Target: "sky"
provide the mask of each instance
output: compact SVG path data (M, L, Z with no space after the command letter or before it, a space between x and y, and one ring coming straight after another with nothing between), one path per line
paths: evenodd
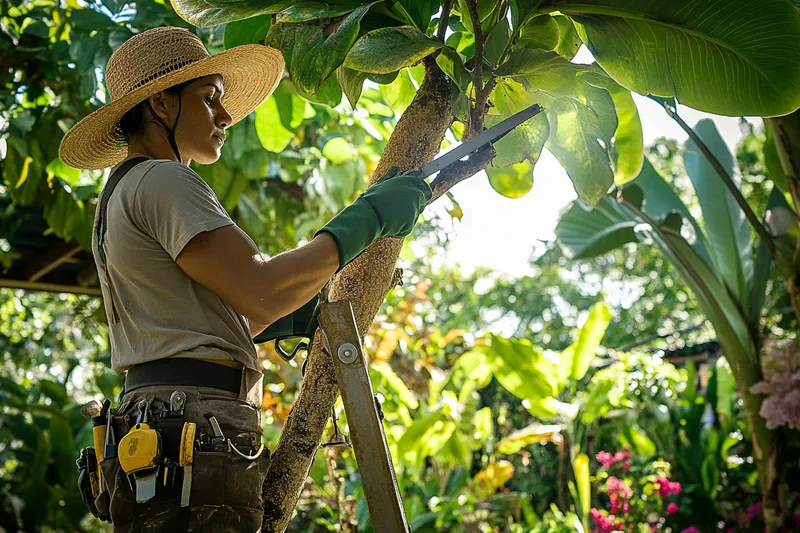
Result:
M570 179L555 158L545 149L535 167L533 189L525 196L518 199L505 198L492 189L484 172L456 185L451 191L465 214L450 233L452 244L449 255L445 260L449 265L459 265L466 273L479 266L488 266L495 270L515 277L530 273L529 259L537 244L541 250L540 240L554 240L554 231L559 215L576 196ZM684 142L688 137L674 120L656 103L642 96L633 94L642 122L645 147L663 135ZM703 118L711 118L732 150L743 137L738 117L723 117L701 112L679 105L678 113L691 127ZM450 218L446 211L449 201L443 198L431 208L445 220ZM581 63L591 63L594 59L584 46L573 61ZM755 118L748 120L758 125L762 120Z

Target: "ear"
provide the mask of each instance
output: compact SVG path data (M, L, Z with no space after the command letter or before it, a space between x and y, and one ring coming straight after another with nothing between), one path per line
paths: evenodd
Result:
M156 93L148 98L151 108L162 120L168 124L170 123L170 117L173 105L173 99L171 95L165 91L161 91Z

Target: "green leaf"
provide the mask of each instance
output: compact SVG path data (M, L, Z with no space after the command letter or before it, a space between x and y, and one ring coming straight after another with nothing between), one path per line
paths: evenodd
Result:
M315 93L308 93L297 87L297 94L304 99L310 102L327 106L332 108L338 106L342 99L342 91L337 80L337 76L329 76L322 84Z
M496 66L501 56L509 42L511 34L508 19L503 17L489 34L484 44L483 53L484 58L492 67Z
M552 15L559 29L559 35L558 42L555 48L556 52L567 59L572 60L577 53L582 43L579 35L570 19L562 15Z
M472 436L473 444L473 449L480 449L485 445L486 441L492 437L494 430L493 416L491 408L492 407L486 406L476 412L471 422L473 430Z
M631 181L641 172L644 159L643 132L638 110L630 92L604 73L596 72L589 72L580 74L588 83L603 88L608 91L611 96L617 116L617 125L614 134L614 149L612 155L615 173L614 178L615 184L619 186Z
M293 4L292 0L267 0L256 2L249 0L215 0L211 2L204 0L169 0L177 15L194 26L207 27L231 22L265 14L275 14Z
M716 114L737 116L744 115L772 116L787 114L800 107L800 53L800 19L792 5L784 0L766 0L755 3L750 0L676 0L672 2L632 2L628 0L550 0L545 3L548 10L559 11L577 23L580 36L604 70L625 87L644 95L675 96L684 104L696 109Z
M394 111L396 116L401 115L412 101L416 93L417 88L407 68L400 71L396 80L388 85L380 85L380 94Z
M340 164L346 161L352 160L356 158L358 154L352 145L347 140L342 137L334 137L325 144L322 150L322 155L334 164Z
M437 63L445 74L452 79L461 91L466 93L468 88L473 81L473 76L466 70L462 56L456 50L446 45L436 59Z
M59 178L72 187L74 187L79 183L81 176L81 171L77 169L68 166L59 159L57 158L50 162L46 168L46 172Z
M490 166L485 169L490 183L493 189L503 196L510 198L519 198L525 195L532 189L534 180L533 173L533 164L527 160L523 160L522 162L505 167L498 167Z
M460 356L452 368L451 375L456 375L462 371L466 380L475 382L478 389L485 387L492 380L492 368L486 355L486 350L482 348L478 348L467 352Z
M93 31L108 27L113 24L112 20L107 16L90 8L85 8L83 9L71 9L70 14L71 20L75 23L76 29L87 34Z
M54 380L46 379L41 379L38 384L38 386L42 393L53 401L57 406L62 407L67 400L67 393L65 385Z
M390 389L394 392L400 402L410 409L415 409L419 408L419 403L414 393L410 391L404 382L394 371L388 363L379 361L375 361L369 366L381 375Z
M528 426L512 432L505 438L496 444L496 452L503 454L513 454L533 444L542 444L559 441L561 429L560 425L545 425L535 422Z
M279 100L278 93L285 90L283 82L276 90L273 95L257 108L255 114L255 127L258 138L264 148L269 151L277 153L284 151L294 137L294 132L286 127L283 123L279 109Z
M591 478L589 466L589 458L585 453L580 453L575 458L573 462L573 469L577 486L577 491L579 498L581 517L583 521L584 531L588 531L588 520L591 504Z
M296 25L295 46L292 52L290 72L291 78L298 90L312 95L316 93L322 84L342 63L358 37L361 20L373 4L366 4L355 9L342 20L322 25L314 23Z
M757 255L754 265L754 269L752 278L749 289L749 307L747 311L747 317L754 331L758 330L761 323L762 311L766 294L766 290L768 282L772 276L773 268L773 262L766 245L763 241L759 239ZM773 187L767 202L766 213L777 207L788 207L783 194L777 187Z
M501 77L524 77L533 87L554 93L578 97L582 96L582 84L577 74L588 70L589 66L573 63L553 51L525 48L515 48L510 55L508 60L498 67L497 75Z
M764 120L766 138L764 144L764 161L767 171L769 179L774 183L775 187L785 194L790 193L787 178L781 162L775 142L772 123L768 120Z
M734 405L736 389L736 385L735 378L727 361L723 356L716 359L714 371L717 380L716 391L716 401L717 411L730 419L734 414Z
M608 151L612 145L612 139L618 126L615 106L610 94L607 90L593 86L589 84L585 84L582 89L583 91L583 102L589 110L593 112L597 118L602 134L601 140L605 143Z
M586 321L579 331L577 339L565 350L570 352L572 361L571 378L576 381L581 380L587 372L604 336L611 319L611 311L604 302L597 302L590 310Z
M398 3L403 7L417 28L424 33L427 31L433 16L440 8L440 2L437 0L400 0Z
M559 27L554 17L547 15L541 15L530 18L520 27L519 36L515 43L514 47L533 49L554 50L559 42Z
M550 133L550 127L546 113L541 113L521 124L493 145L497 154L492 163L495 167L503 167L529 160L534 166L541 155L541 151ZM552 99L547 95L528 92L520 84L510 80L500 80L491 94L491 99L495 104L495 108L487 115L485 120L487 127L492 126L535 103L539 103L546 106Z
M363 84L369 74L348 68L344 66L340 66L337 70L337 78L339 85L350 103L354 110L360 97L363 89Z
M252 18L231 22L226 25L223 40L225 49L227 49L246 44L263 43L271 25L271 15L261 15Z
M542 0L510 0L511 22L513 28L518 28L526 22L529 16L536 16L535 10L542 2Z
M628 447L632 448L636 453L642 455L647 458L652 457L656 452L655 444L653 442L640 427L633 425L626 425L624 431L619 436L621 442Z
M569 208L560 218L555 231L557 238L562 249L567 256L574 259L584 259L604 254L621 246L626 243L636 242L637 238L634 231L637 221L632 217L618 209L614 200L607 196L600 200L593 209L588 209L577 202L573 202Z
M550 124L550 134L546 146L560 162L571 179L579 198L594 205L603 197L613 183L613 176L608 155L605 149L599 142L603 135L596 116L577 100L569 97L563 97L555 100L546 111Z
M446 44L465 56L470 57L474 56L475 52L475 45L474 36L470 33L458 31L451 34L446 40Z
M473 34L475 33L473 27L472 20L467 7L467 2L471 0L458 0L457 6L453 6L453 11L458 12L461 16L461 21L469 32ZM477 10L478 18L481 22L492 13L496 6L496 0L477 0Z
M688 141L684 153L684 163L697 195L703 214L703 221L713 262L716 270L727 287L746 308L749 297L748 290L753 271L753 265L750 238L750 226L744 214L708 160L694 143ZM694 128L697 134L720 162L727 173L738 184L739 179L735 176L734 159L711 119L703 119Z
M546 359L541 352L534 348L529 342L506 339L493 335L491 347L485 353L494 376L502 386L520 399L526 399L532 402L553 396L556 392L556 367Z
M348 53L344 61L345 66L364 72L386 74L414 64L434 51L442 47L442 44L431 39L415 28L409 26L381 28L370 32L359 39Z
M647 158L644 158L641 173L628 185L639 187L643 191L645 200L643 210L646 214L656 219L660 219L673 212L678 213L684 220L688 220L693 228L693 235L687 240L708 265L712 265L707 246L707 240L705 234L696 220L691 214L685 204L681 201L676 192L655 169Z
M325 18L334 18L352 12L354 8L346 5L334 5L317 2L300 2L289 7L279 12L275 18L275 23L299 23L312 21Z

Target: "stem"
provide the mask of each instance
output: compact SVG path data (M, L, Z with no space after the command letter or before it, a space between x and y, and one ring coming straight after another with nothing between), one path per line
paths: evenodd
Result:
M741 192L736 186L732 178L722 166L718 159L713 154L708 147L690 126L677 114L677 110L664 103L664 107L668 115L676 121L687 134L690 138L700 149L720 177L744 213L751 225L767 248L774 263L779 266L777 251L772 236L758 218L743 196Z
M467 0L467 4L471 21L472 21L476 49L475 56L475 79L474 83L475 97L475 102L471 111L469 130L466 137L468 139L474 134L482 131L483 109L483 85L482 81L483 73L483 39L480 24L480 19L477 10L477 0Z
M428 204L429 205L443 195L450 189L458 183L476 174L487 167L495 155L495 151L491 145L487 145L473 153L467 160L456 162L446 169L441 171L431 183L431 187L433 190L433 195Z
M451 0L445 0L443 7L442 14L439 22L439 26L437 30L437 37L440 41L444 42L446 37L446 31L448 27L449 23L449 17L451 6Z

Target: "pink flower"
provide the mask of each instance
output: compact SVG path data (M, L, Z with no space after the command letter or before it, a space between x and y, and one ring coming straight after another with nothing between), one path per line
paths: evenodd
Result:
M621 495L626 501L632 494L632 489L626 486L623 480L620 479L613 476L610 476L607 481L607 491L609 495Z
M752 505L747 509L747 513L748 519L752 520L753 519L761 514L762 508L762 502L757 503Z
M631 455L628 451L620 450L622 451L618 451L614 454L614 458L615 462L626 461L624 460L630 459Z
M680 482L672 482L667 479L663 477L657 477L654 481L657 486L657 490L662 497L667 497L672 494L680 494L682 489Z
M674 503L669 503L666 508L666 513L669 514L674 514L678 512L679 511L679 507Z
M630 470L631 466L631 461L629 460L627 460L624 462L622 467L625 472L627 472Z
M654 532L659 530L660 526L659 524L653 524L655 525L651 525L651 531L655 531Z
M596 533L610 533L615 529L615 525L613 517L605 515L593 507L590 511L590 515L593 521L595 527L593 531Z
M616 462L614 456L608 452L601 451L596 455L596 459L606 468L610 468Z
M701 533L701 531L694 527L690 527L685 529L684 529L680 532L683 533Z

